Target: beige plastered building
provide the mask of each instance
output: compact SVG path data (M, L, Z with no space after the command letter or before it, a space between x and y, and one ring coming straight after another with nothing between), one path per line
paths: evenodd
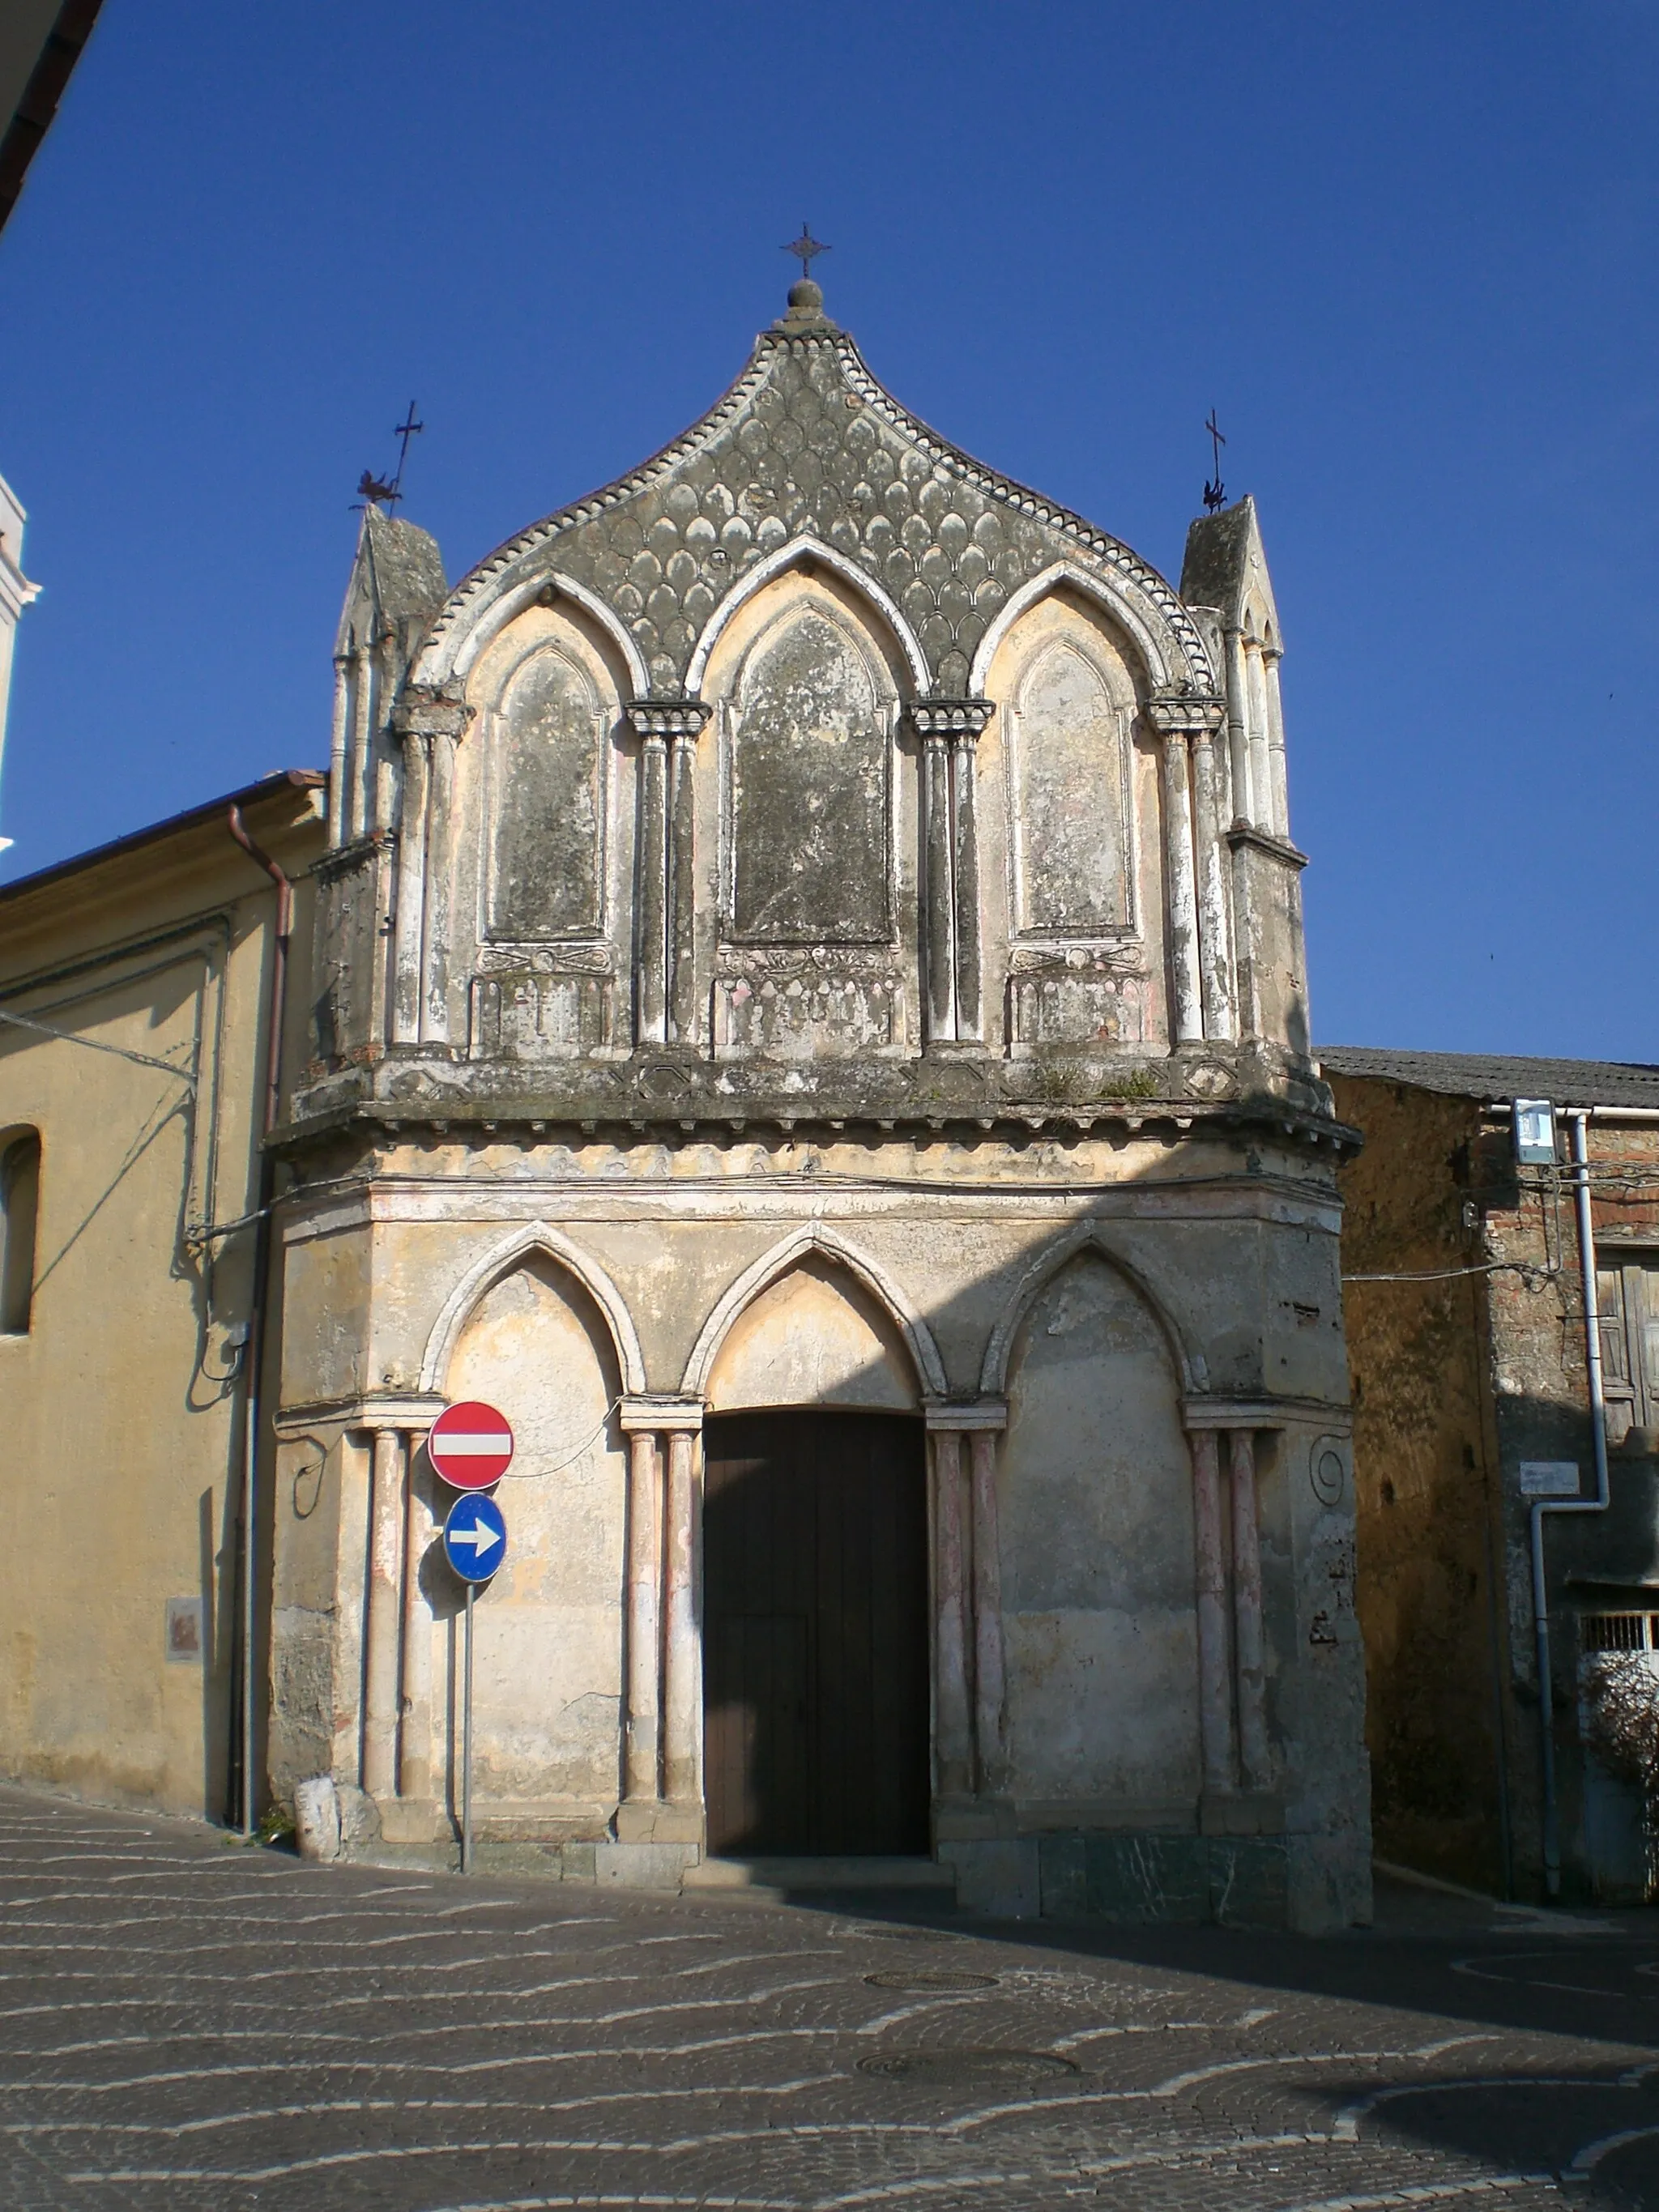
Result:
M1368 1914L1370 1856L1335 1169L1352 1143L1309 1056L1297 852L1290 837L1276 610L1249 501L1194 525L1180 589L1099 529L963 456L896 404L805 282L714 410L640 470L514 538L452 589L424 532L368 513L342 619L326 805L292 781L243 805L254 844L295 883L278 1097L260 1142L276 894L216 811L5 897L3 1006L65 1026L61 927L106 957L115 929L207 909L245 916L224 973L220 1184L211 1191L173 1095L167 1139L123 1167L162 1074L27 1031L0 1043L0 1125L40 1132L39 1252L80 1231L82 1260L39 1273L28 1331L0 1351L35 1468L64 1447L118 1508L99 1576L13 1591L39 1650L6 1720L6 1767L175 1808L238 1799L236 1715L247 1695L258 1802L331 1777L350 1854L453 1863L458 1819L462 1596L435 1539L451 1501L423 1447L444 1405L483 1399L513 1423L506 1561L476 1606L475 1813L483 1863L672 1888L773 1859L930 1863L969 1908L1333 1927ZM182 1066L213 1026L183 983L66 1025ZM250 1664L241 1681L231 1513L256 1351ZM203 1671L165 1659L165 1603L200 1602ZM240 1350L257 1256L267 1236L264 1316ZM98 1164L62 1169L93 1116ZM112 906L78 905L104 870Z

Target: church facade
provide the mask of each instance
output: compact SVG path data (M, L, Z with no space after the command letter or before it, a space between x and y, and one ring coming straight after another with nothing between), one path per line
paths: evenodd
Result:
M714 410L637 471L513 538L451 591L429 538L370 511L340 629L326 852L316 865L307 1046L276 1127L274 1449L264 1527L269 1787L333 1775L366 1850L443 1854L456 1826L462 1600L434 1539L448 1501L422 1442L446 1403L483 1398L507 1414L518 1450L499 1491L510 1549L476 1610L474 1808L479 1837L568 1875L678 1887L760 1856L931 1855L981 1910L1234 1917L1316 1929L1367 1915L1370 1857L1335 1168L1350 1144L1309 1054L1297 850L1289 837L1276 609L1249 501L1194 524L1179 592L1121 544L950 447L884 392L805 280Z

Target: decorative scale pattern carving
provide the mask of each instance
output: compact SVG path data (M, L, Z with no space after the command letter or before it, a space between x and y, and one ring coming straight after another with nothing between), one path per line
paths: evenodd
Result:
M816 538L866 571L899 605L920 641L939 695L966 694L973 653L1010 594L1062 558L1130 584L1179 644L1191 684L1207 690L1214 682L1200 633L1169 583L1117 540L966 457L906 412L872 377L852 340L827 324L815 335L763 332L748 368L708 416L645 466L509 541L459 586L432 633L438 654L495 596L538 575L561 572L603 598L632 634L649 672L653 699L679 696L699 635L720 602L750 566L802 533Z

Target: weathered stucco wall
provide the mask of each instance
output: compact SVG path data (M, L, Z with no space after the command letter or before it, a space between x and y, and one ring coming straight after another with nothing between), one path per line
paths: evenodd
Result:
M1326 1925L1364 1914L1367 1900L1359 1654L1350 1595L1352 1543L1333 1179L1324 1165L1253 1155L1170 1131L1063 1146L867 1141L532 1145L389 1135L355 1192L326 1176L286 1210L284 1237L298 1297L312 1281L311 1246L327 1248L331 1281L373 1280L371 1389L359 1411L326 1404L333 1358L325 1337L291 1336L283 1423L419 1419L398 1393L492 1399L526 1441L501 1489L516 1557L479 1608L477 1814L485 1833L605 1840L622 1818L628 1468L611 1404L915 1407L1007 1404L1007 1433L992 1438L1010 1759L990 1834L956 1814L951 1852L1003 1851L1004 1896L1064 1899L1073 1842L1085 1834L1169 1836L1170 1850L1216 1851L1201 1828L1190 1407L1243 1401L1242 1422L1265 1420L1255 1449L1271 1773L1222 1826L1245 1831L1206 1874L1175 1857L1129 1910L1176 1910L1238 1881L1240 1913ZM277 1536L278 1589L323 1579L304 1559L336 1540L343 1560L332 1697L344 1716L331 1760L342 1784L362 1780L359 1577L372 1501L366 1484L339 1495L359 1534L289 1505ZM428 1560L435 1790L443 1806L453 1787L454 1589ZM321 1723L283 1735L272 1784L289 1790L321 1735ZM304 1610L278 1613L276 1682L299 1676L283 1640L316 1633ZM1311 1474L1318 1442L1341 1459L1342 1480L1322 1500Z
M1010 1673L1013 1790L1019 1799L1109 1806L1121 1824L1132 1807L1147 1826L1188 1826L1200 1787L1191 1467L1170 1354L1153 1314L1123 1276L1091 1252L1066 1265L1039 1296L1021 1328L1012 1363L1008 1425L999 1471Z

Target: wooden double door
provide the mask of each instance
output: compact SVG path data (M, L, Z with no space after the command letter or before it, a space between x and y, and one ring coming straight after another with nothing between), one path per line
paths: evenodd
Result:
M704 1765L709 1850L714 1854L899 1854L928 1850L930 1802L927 1534L923 1424L917 1418L872 1413L786 1411L712 1416L706 1425L703 1540Z

